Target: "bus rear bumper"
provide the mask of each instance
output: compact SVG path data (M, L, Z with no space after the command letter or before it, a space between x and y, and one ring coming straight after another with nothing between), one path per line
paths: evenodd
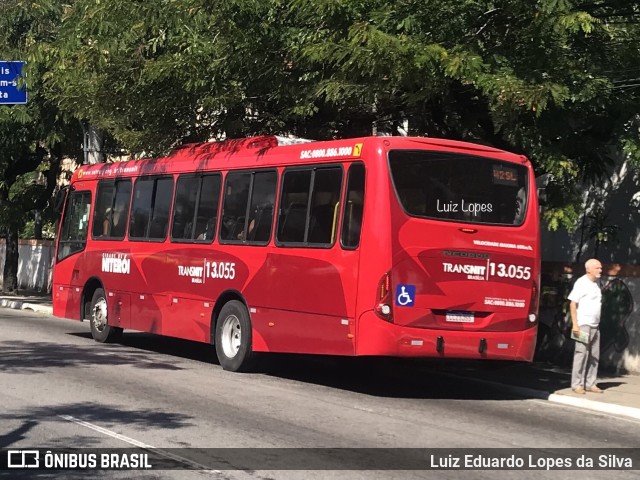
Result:
M367 312L359 318L356 340L356 355L373 355L380 356L460 358L523 361L532 362L536 344L537 328L533 327L522 331L494 332L424 329L401 326L381 320L372 312Z

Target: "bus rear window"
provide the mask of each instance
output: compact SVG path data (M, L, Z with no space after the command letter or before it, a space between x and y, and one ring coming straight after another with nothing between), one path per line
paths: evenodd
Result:
M399 200L405 211L412 216L472 223L514 225L522 224L526 211L528 195L527 183L528 172L525 166L484 157L473 156L455 153L417 150L394 150L389 152L389 161L392 180Z

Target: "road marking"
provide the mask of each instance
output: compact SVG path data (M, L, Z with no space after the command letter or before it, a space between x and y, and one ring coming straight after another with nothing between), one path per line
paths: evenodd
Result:
M130 444L140 448L153 451L153 453L158 454L164 457L192 467L203 473L213 473L222 475L222 472L218 470L213 470L206 466L186 458L152 446L129 437L125 436L91 423L83 421L72 416L66 415L57 415L63 419L93 430L103 434Z
M562 402L556 402L550 398L549 400L533 399L524 399L526 400L538 403L542 406L546 406L549 408L555 408L558 403L575 411L583 414L585 413L589 413L619 421L622 420L630 423L639 424L640 426L640 419L632 418L619 414L615 414L602 411L591 410L587 410L582 406L575 405L570 403Z
M640 420L640 409L621 405L597 401L581 398L577 398L566 395L552 393L554 394L549 395L548 401L565 405L577 406L576 407L613 415L630 417L635 420Z

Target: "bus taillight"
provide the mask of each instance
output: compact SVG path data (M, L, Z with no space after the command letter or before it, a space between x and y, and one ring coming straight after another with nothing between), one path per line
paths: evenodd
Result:
M530 325L536 324L538 319L538 289L537 282L534 281L532 286L530 306L529 311L528 318Z
M386 272L381 278L378 285L375 312L380 318L386 321L392 321L393 317L391 290L391 276L389 272Z

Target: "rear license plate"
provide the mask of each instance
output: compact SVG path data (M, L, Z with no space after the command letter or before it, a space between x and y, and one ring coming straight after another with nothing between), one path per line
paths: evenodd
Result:
M453 312L446 312L446 322L465 323L473 323L475 319L473 313L469 312L457 312L451 311Z

